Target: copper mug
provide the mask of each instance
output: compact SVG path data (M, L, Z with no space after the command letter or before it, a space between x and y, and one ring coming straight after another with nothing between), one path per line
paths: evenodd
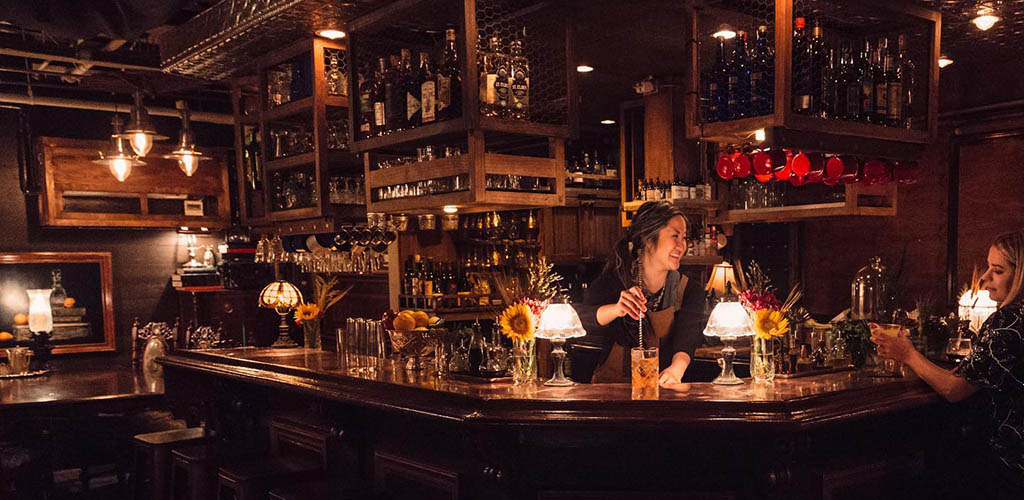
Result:
M26 347L16 347L4 349L11 370L11 374L16 375L28 373L32 351Z

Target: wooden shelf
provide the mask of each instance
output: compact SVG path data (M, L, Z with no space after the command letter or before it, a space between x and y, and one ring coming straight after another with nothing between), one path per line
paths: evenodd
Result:
M325 105L329 107L338 107L349 108L349 98L346 96L339 96L327 95L325 98Z
M270 171L289 168L298 166L314 164L316 163L316 154L315 150L310 152L283 157L266 161L266 169Z
M840 216L895 216L897 212L897 184L889 184L881 186L863 186L856 184L846 185L845 201L788 206L738 210L725 210L712 222L718 224L789 222L809 220Z
M466 120L458 118L391 133L380 137L374 137L353 141L351 147L353 152L360 153L372 150L384 149L395 146L429 140L435 141L447 135L457 134L468 130Z
M702 211L713 212L718 211L721 207L721 202L717 200L704 200L682 199L667 200L677 207L685 211ZM623 211L632 212L638 210L646 201L630 201L622 204Z
M262 117L263 122L276 121L303 113L311 113L314 107L315 101L314 96L308 96L298 100L279 105L264 111Z
M609 181L613 181L617 182L621 180L618 175L607 175L593 174L577 173L566 171L566 179L575 178L581 178L585 180Z

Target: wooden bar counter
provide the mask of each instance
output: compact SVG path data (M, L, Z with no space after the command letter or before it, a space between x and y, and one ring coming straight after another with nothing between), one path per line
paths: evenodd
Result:
M330 470L352 483L363 483L385 498L838 498L876 498L917 491L920 479L934 474L934 450L949 420L949 407L919 380L873 378L856 371L729 387L697 382L662 388L659 401L633 401L627 384L581 384L566 388L467 383L404 370L399 362L387 361L377 370L351 373L336 352L246 348L202 351L180 351L163 359L167 401L183 415L203 418L235 449L260 449L262 425L274 414L298 414L328 424L342 437Z

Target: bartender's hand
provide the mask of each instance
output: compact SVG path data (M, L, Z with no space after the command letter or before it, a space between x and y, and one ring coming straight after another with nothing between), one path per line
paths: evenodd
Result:
M615 309L617 317L621 317L628 315L635 320L639 320L642 313L647 312L646 304L646 300L639 286L635 286L626 290L621 291L620 296Z
M872 335L870 339L877 347L877 352L879 356L901 362L907 362L911 356L916 351L911 341L908 337L902 336L895 337L884 335Z
M659 385L675 384L679 384L686 371L691 360L688 354L684 352L679 352L673 355L672 362L666 369L662 371L659 377Z

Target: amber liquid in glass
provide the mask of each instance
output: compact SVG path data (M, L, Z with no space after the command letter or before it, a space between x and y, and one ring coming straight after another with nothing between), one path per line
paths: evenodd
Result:
M632 348L631 353L631 391L632 399L655 400L659 399L659 388L658 384L659 370L658 348Z

